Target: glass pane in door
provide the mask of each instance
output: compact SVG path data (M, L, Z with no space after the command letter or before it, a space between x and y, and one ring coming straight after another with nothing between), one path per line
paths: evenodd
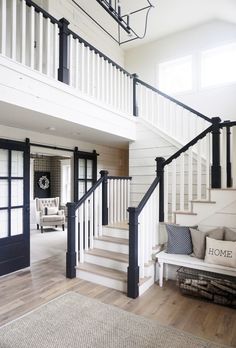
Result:
M14 177L23 177L23 173L24 153L20 151L12 151L11 160L11 176Z
M11 212L11 236L23 234L23 210L22 208L18 208L16 209L12 209Z
M0 177L7 177L8 175L8 150L0 149Z
M87 160L87 179L92 179L93 175L92 177L93 173L92 168L93 161L91 160Z
M8 237L8 210L0 210L0 238L4 238Z
M79 200L85 193L85 182L81 181L83 182L79 182Z
M0 206L1 208L6 207L8 207L8 180L0 180Z
M85 177L85 159L79 159L78 169L79 173L79 179L84 179Z
M23 204L23 180L12 180L11 189L11 205L14 206L22 206Z

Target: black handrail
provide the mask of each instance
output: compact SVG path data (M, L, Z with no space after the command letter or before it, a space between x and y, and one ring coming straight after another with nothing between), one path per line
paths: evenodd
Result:
M170 96L165 93L162 92L156 88L141 80L137 78L136 77L136 82L141 84L147 88L150 89L155 92L171 101L187 110L205 120L211 123L212 123L212 119L195 110L187 105Z
M59 28L63 25L56 19L56 18L51 15L46 11L34 2L30 0L24 0L26 1L26 5L30 7L32 6L34 7L36 12L38 13L42 13L44 18L49 18L50 20L53 24L57 24Z
M70 29L68 29L68 34L73 36L74 39L78 39L80 41L78 42L84 43L85 46L91 48L89 49L93 51L97 54L101 57L102 57L118 69L128 76L132 78L133 77L132 74L131 74L115 62L110 58L103 53L95 47L89 43L84 39L77 34L75 33Z
M107 179L110 179L117 180L115 179L119 180L117 179L126 180L132 180L132 177L130 176L108 176Z
M79 201L74 203L75 207L74 207L76 211L86 200L96 189L103 181L104 179L104 177L102 177L87 191Z
M236 126L236 121L225 121L221 123L220 126L222 128L227 127L231 127Z
M187 151L190 147L194 145L200 140L203 138L209 133L213 130L213 125L212 125L206 129L192 140L184 146L174 154L167 159L163 164L163 166L165 166L169 164L175 159L176 159L183 153Z

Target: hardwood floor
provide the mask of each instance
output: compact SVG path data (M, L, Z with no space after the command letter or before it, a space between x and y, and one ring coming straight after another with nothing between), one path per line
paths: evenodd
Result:
M179 292L174 283L170 281L161 289L155 284L142 296L135 300L127 298L126 295L117 291L79 279L66 280L64 272L65 268L64 255L57 255L42 261L37 262L32 265L31 269L20 271L14 274L0 278L0 326L30 311L60 295L69 291L74 291L86 296L98 299L98 300L118 307L128 311L157 321L163 325L169 325L188 332L194 335L216 342L236 347L236 310L221 306L182 296Z

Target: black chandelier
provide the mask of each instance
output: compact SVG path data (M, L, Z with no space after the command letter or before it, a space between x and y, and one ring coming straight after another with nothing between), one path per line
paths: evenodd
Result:
M137 39L142 39L146 36L147 30L148 19L150 10L154 7L151 2L147 0L147 6L131 11L127 14L122 13L122 9L121 0L96 0L98 4L102 6L109 15L117 22L118 26L118 33L117 37L113 36L109 31L105 29L104 25L100 24L97 20L90 15L74 0L71 0L88 16L104 31L111 37L120 45ZM136 30L132 26L132 17L139 13L144 13L145 15L144 30L142 35L138 34ZM124 38L123 31L130 38Z

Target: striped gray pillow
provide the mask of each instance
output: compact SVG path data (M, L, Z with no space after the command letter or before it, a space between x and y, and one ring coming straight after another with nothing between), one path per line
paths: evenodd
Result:
M190 255L193 251L191 236L190 232L189 227L170 224L166 224L166 227L168 236L167 247L167 251L165 252L172 254L181 254Z

